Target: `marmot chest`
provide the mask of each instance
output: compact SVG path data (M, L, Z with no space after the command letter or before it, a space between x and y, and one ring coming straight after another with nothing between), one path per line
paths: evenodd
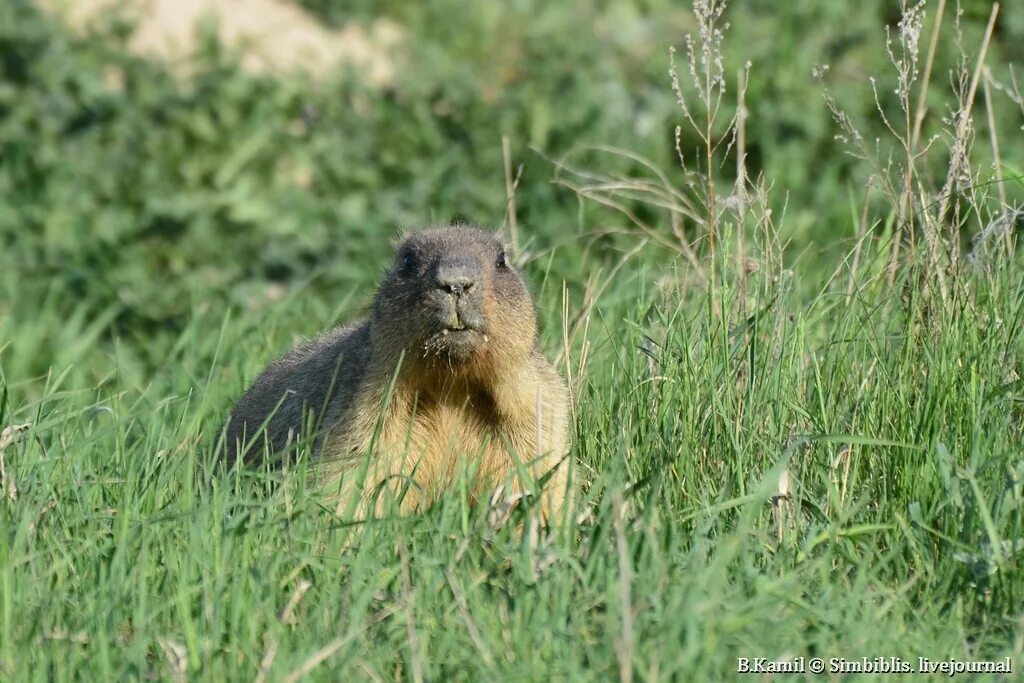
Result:
M493 446L502 449L502 438L500 426L487 406L481 406L468 403L460 404L436 402L432 403L414 403L409 409L394 415L388 426L385 445L390 450L404 451L411 458L421 458L425 460L480 457Z
M391 468L413 478L427 495L446 489L461 475L467 475L479 483L493 484L515 469L515 458L509 451L511 440L488 405L444 402L424 403L413 405L411 410L395 415L382 433L381 450L392 463Z

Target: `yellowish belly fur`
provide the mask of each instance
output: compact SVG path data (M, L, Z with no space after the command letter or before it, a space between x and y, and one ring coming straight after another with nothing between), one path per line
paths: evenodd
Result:
M466 490L472 504L485 503L499 486L507 495L532 490L538 480L554 471L541 497L540 511L546 518L560 510L565 496L567 465L563 457L567 448L564 437L566 416L557 411L558 401L535 394L529 410L518 410L519 418L508 417L503 429L494 426L503 422L488 408L440 400L424 403L413 397L398 397L388 415L377 414L374 420L367 419L370 411L363 411L362 426L350 433L329 437L323 453L332 464L325 472L329 490L339 492L336 507L338 514L363 516L369 513L382 514L394 500L402 514L424 509L438 500L447 491Z

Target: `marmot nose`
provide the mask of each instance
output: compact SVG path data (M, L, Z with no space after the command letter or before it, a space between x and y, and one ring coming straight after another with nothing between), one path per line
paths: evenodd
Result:
M436 280L436 284L438 288L446 292L451 293L458 297L472 289L476 282L474 278L463 269L449 269L441 268L437 270Z

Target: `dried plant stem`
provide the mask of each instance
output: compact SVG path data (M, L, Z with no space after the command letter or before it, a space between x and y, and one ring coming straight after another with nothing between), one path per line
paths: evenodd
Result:
M634 643L633 624L633 608L631 594L632 573L624 525L624 508L621 493L616 490L613 494L612 513L619 572L619 600L621 636L616 640L615 647L619 665L619 678L624 683L631 683L633 679L633 668L632 659Z
M852 263L850 267L850 276L847 283L846 300L848 306L852 303L855 285L857 281L856 276L859 270L860 262L863 246L868 233L867 229L868 221L868 208L870 204L871 196L870 187L865 197L857 232L857 237L853 255Z
M259 666L256 677L254 679L254 683L265 683L267 680L279 647L277 638L268 633L264 634L264 653Z
M725 89L724 62L721 46L727 23L720 23L728 0L693 0L693 8L698 28L696 40L692 35L686 35L686 48L690 83L704 110L703 118L696 115L688 104L673 57L674 51L670 51L670 75L678 103L687 123L701 143L702 150L697 153L702 170L704 202L703 218L709 259L709 291L713 291L718 278L718 232L719 214L714 175L714 158L717 147L723 142L734 139L728 135L716 140L714 129ZM683 170L687 169L686 154L682 146L682 127L676 126L676 148ZM735 134L735 116L725 129Z
M887 38L887 49L891 62L897 71L899 84L896 91L900 98L900 108L903 114L902 130L898 132L890 123L878 99L877 89L875 90L876 104L884 124L901 142L905 154L902 183L898 196L893 197L897 207L897 218L891 246L887 282L892 287L899 266L900 252L906 234L912 252L917 244L916 216L914 196L917 144L915 137L916 113L912 122L911 90L917 78L918 42L923 21L923 1L909 6L906 0L902 0L899 27L899 42L902 48L898 53L892 48L891 38ZM926 93L926 82L918 92L918 109L922 106ZM926 231L925 238L929 245L929 254L933 252L934 241Z
M414 600L414 592L410 577L408 554L405 539L400 537L398 545L400 560L402 593L406 614L406 623L412 678L416 683L422 683L424 677L421 659L420 643L416 627L413 608Z
M991 97L990 81L991 77L990 71L986 65L984 70L982 83L989 131L990 143L992 149L995 181L1001 210L1008 209L998 136L994 114L994 104ZM1004 235L1004 244L1007 254L1012 253L1012 230L1005 230Z
M554 363L559 364L564 358L566 374L566 383L570 397L569 405L574 423L576 419L575 406L575 386L572 371L571 358L572 344L579 322L584 316L589 317L590 313L586 306L577 320L570 333L568 324L569 312L569 298L567 284L563 281L562 290L562 347Z
M929 42L929 47L921 82L911 138L911 147L917 149L924 119L927 112L927 94L939 38L946 0L939 0L935 18Z
M575 317L571 325L563 324L563 345L554 358L555 365L559 365L563 360L568 358L574 341L579 333L581 326L589 327L589 319L597 302L625 264L649 244L649 240L641 239L634 247L624 254L596 289L592 288L590 294L585 297L584 306ZM567 322L569 317L568 310L568 293L566 287L563 283L563 323ZM566 370L570 375L569 382L572 386L571 369L566 360Z
M445 570L446 579L468 632L482 659L489 666L493 666L493 658L469 610L468 603L458 583L456 575L450 567Z
M518 232L517 215L515 201L515 191L518 185L522 170L520 166L514 178L512 174L510 143L507 136L502 136L503 165L506 195L506 219L508 224L512 249L517 256L521 253Z
M739 286L740 302L745 300L747 275L744 262L745 254L744 236L745 228L747 174L746 167L746 132L745 125L747 116L745 95L746 91L748 74L746 69L740 68L737 73L737 111L735 123L736 137L736 152L737 160L735 188L734 193L740 200L741 208L737 222L737 244L736 267Z
M962 110L959 114L955 133L957 140L966 136L976 93L987 55L1000 5L997 1L992 7L974 72ZM941 226L951 202L955 178L954 174L950 173L940 196L940 206L936 218L936 225ZM954 268L957 264L955 253L952 259Z
M707 113L705 135L707 192L707 231L710 262L710 279L712 288L716 281L716 234L717 224L714 177L713 170L713 160L714 146L712 140L713 114L709 106ZM707 86L710 90L710 81Z
M356 634L354 633L348 637L335 639L323 647L312 654L308 659L303 662L301 666L283 679L284 683L297 683L318 666L344 647Z

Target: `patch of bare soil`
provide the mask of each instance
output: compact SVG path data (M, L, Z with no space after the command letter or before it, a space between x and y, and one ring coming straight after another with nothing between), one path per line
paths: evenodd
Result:
M113 12L125 13L136 26L128 47L133 54L165 61L173 68L182 66L197 48L199 23L213 19L222 44L241 51L244 68L255 73L285 74L300 71L319 77L341 66L352 66L370 84L383 87L391 82L397 67L394 56L406 35L401 27L389 19L378 19L368 27L353 25L337 29L328 28L299 7L284 0L36 0L45 10L60 17L75 31L85 33Z

